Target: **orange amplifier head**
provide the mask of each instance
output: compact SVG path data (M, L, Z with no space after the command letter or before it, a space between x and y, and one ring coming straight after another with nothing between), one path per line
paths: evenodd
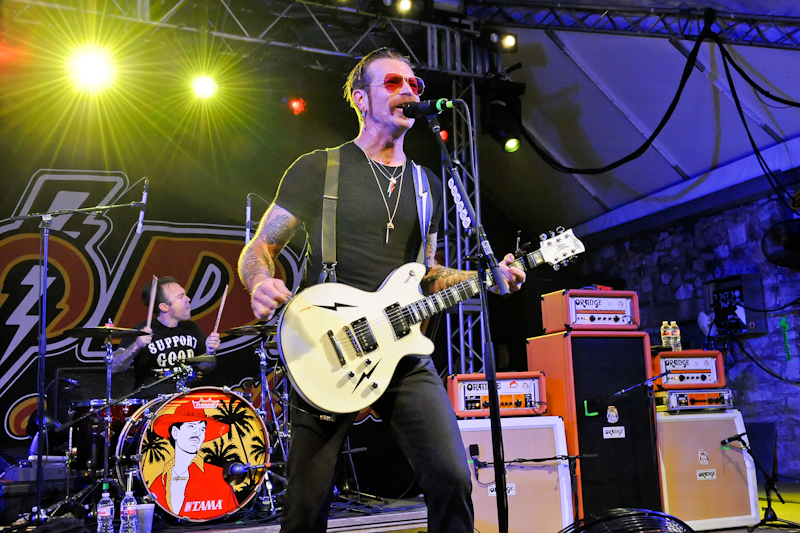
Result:
M542 296L542 308L543 326L546 334L572 330L637 330L640 322L638 296L635 291L616 291L580 290L569 289L554 292Z
M546 395L544 374L540 372L508 372L496 374L497 382L497 389L501 416L543 415L546 411ZM451 403L457 416L462 418L471 417L489 417L488 385L485 374L460 374L448 377L447 388Z
M668 351L661 352L653 358L653 375L658 375L670 370L670 374L655 380L654 385L655 390L686 389L724 388L726 383L722 354L718 351L692 350Z

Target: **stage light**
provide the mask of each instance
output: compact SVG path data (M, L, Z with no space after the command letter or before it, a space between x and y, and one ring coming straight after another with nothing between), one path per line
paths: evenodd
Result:
M449 138L449 134L447 130L443 129L441 129L439 133L439 134L441 138L444 142L447 142Z
M488 28L483 28L478 39L479 44L488 49L495 52L514 53L518 51L518 39L516 34Z
M90 45L76 50L70 58L68 66L73 83L78 90L94 93L99 92L109 87L113 82L115 71L111 54L108 50Z
M197 76L192 82L192 88L195 94L199 98L209 98L215 95L218 90L218 85L210 76Z
M525 92L525 84L496 78L490 78L479 83L479 91L481 95L481 122L484 133L489 133L492 138L503 146L504 150L511 153L517 151L521 144L522 123L521 118L521 103L520 96Z
M398 8L399 12L404 13L405 13L411 10L412 6L412 4L411 0L400 0L398 3Z
M300 98L293 98L289 100L289 106L292 111L294 115L299 115L305 113L307 109L307 105L304 99Z

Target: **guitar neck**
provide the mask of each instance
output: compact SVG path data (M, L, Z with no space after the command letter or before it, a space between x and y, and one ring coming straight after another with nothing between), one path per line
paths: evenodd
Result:
M450 307L475 296L480 292L479 280L478 276L474 276L453 286L411 303L402 308L402 314L408 324L416 324ZM541 252L537 250L514 261L511 265L525 271L538 266L545 262ZM491 273L487 271L487 288L494 285Z

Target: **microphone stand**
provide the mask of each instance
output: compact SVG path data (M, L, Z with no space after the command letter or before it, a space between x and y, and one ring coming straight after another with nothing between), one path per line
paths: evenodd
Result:
M43 461L45 442L46 425L44 409L44 399L46 390L45 381L45 363L47 344L46 332L47 328L47 292L50 230L53 217L64 214L89 213L122 207L142 207L139 201L126 204L121 204L83 208L58 210L47 213L34 213L11 217L11 221L35 219L40 219L40 246L41 250L39 276L39 330L37 366L37 401L38 433L36 484L36 504L31 515L31 522L45 522L47 518L43 505L44 487L44 472Z
M499 533L508 533L508 499L501 425L496 373L494 346L492 342L488 319L487 284L480 281L480 300L482 316L482 328L485 341L484 348L484 369L488 387L490 418L497 503L498 527ZM442 155L452 179L457 188L471 221L475 226L479 247L483 252L480 256L479 279L484 280L487 268L503 296L510 292L482 225L478 223L478 218L447 148L439 133L441 129L436 114L425 116L439 144ZM461 100L455 102L465 105Z

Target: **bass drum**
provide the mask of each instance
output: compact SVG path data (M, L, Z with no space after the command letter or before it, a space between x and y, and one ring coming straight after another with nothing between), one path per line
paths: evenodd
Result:
M256 465L269 462L269 443L265 426L252 404L238 394L214 387L200 387L187 392L153 400L136 411L123 428L116 449L116 472L119 480L124 486L132 469L139 495L147 494L163 512L176 518L200 522L227 516L244 506L257 494L266 474L265 468L251 470L237 476L230 476L230 467L236 463Z

